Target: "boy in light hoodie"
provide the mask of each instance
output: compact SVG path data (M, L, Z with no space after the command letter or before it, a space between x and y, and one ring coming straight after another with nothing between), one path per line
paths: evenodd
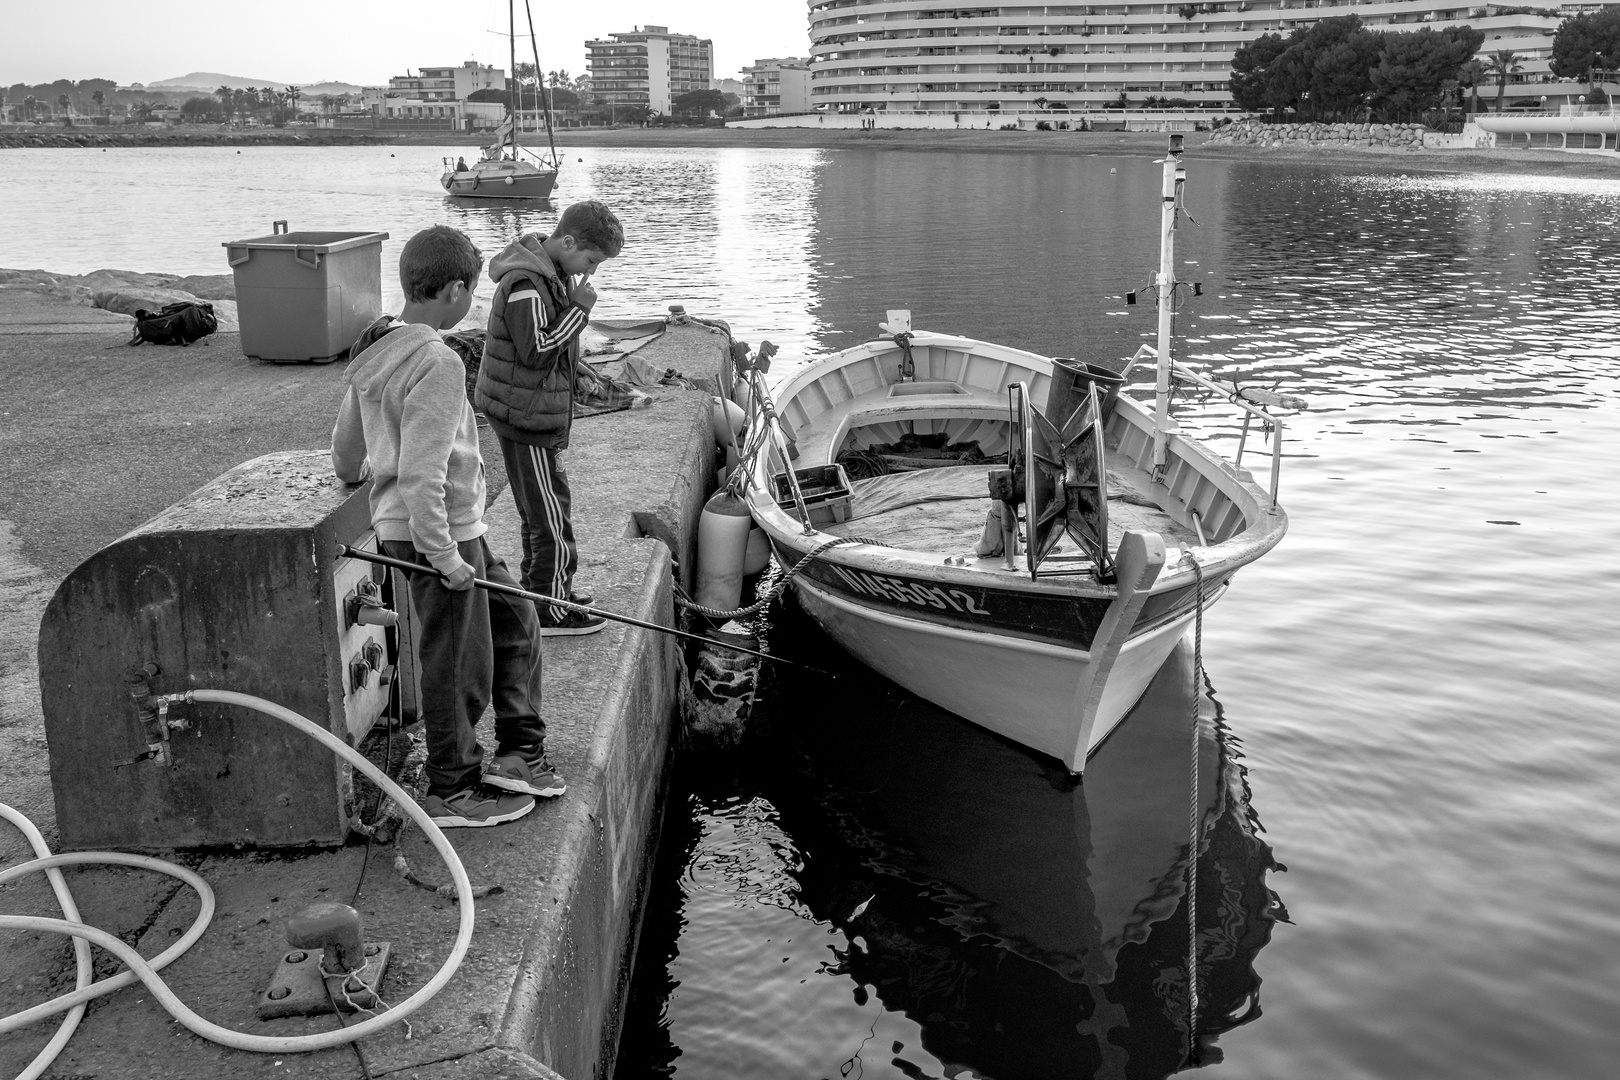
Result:
M561 795L566 785L545 758L539 625L532 601L472 587L474 577L516 586L515 579L484 539L485 482L475 417L466 395L465 366L438 333L465 319L482 266L482 255L464 234L443 225L413 235L400 254L400 282L407 299L399 317L384 316L365 330L350 351L347 389L333 433L332 458L337 477L351 484L370 478L372 523L384 553L438 572L407 574L413 607L420 624L421 709L428 747L426 811L440 827L484 827L518 819L533 809L534 798ZM485 775L475 727L487 704L494 704L497 751Z

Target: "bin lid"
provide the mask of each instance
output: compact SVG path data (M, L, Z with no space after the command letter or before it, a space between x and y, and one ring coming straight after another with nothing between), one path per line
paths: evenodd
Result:
M388 232L320 231L296 231L231 241L221 243L228 248L286 249L291 248L319 253L329 253L381 242L390 237Z

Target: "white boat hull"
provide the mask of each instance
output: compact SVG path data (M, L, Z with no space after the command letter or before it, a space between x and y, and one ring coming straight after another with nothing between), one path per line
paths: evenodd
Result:
M441 177L441 184L449 195L466 198L511 199L548 199L553 191L557 174L555 169L537 167L527 162L500 161L496 162L480 162L468 169L446 171Z
M800 604L829 636L860 661L912 693L1012 741L1057 758L1075 772L1130 711L1192 622L1193 614L1185 614L1147 632L1133 636L1122 647L1103 686L1101 699L1090 718L1075 702L1091 660L1089 652L1043 642L977 632L899 616L850 602L800 577L796 583Z

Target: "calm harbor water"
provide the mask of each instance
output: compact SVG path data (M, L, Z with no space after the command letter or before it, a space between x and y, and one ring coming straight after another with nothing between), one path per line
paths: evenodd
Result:
M1200 720L1199 1027L1209 1077L1602 1078L1620 1061L1620 645L1620 335L1620 183L1517 176L1416 174L1303 164L1202 161L1193 153L1179 257L1206 292L1183 307L1184 355L1222 377L1242 375L1309 397L1312 410L1288 424L1282 492L1292 531L1212 609L1201 642L1209 692L1194 697L1186 648L1075 789L1033 759L859 672L791 617L773 630L773 647L844 672L844 679L768 684L755 733L738 751L690 753L681 761L619 1076L1164 1077L1185 1060L1187 726L1196 700ZM599 196L621 210L631 242L598 278L602 315L645 316L677 302L804 356L861 341L888 307L911 307L916 324L1064 355L1115 357L1153 335L1153 309L1121 302L1155 267L1158 173L1150 158L746 150L570 150L556 205ZM224 273L223 241L269 232L269 227L386 229L385 288L399 246L415 229L443 220L467 229L489 254L520 229L549 228L557 209L453 204L436 192L439 149L8 151L0 195L0 264L81 273L98 267ZM1220 403L1181 402L1182 422L1232 447L1236 423Z

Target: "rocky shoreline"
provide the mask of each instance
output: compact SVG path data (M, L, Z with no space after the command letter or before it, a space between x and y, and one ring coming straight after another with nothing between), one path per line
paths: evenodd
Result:
M87 128L40 130L0 129L0 149L37 148L103 148L215 146L323 146L386 145L395 141L391 135L333 131L291 132L276 130L266 132L218 131L187 131L146 129L131 131L110 131Z
M1290 144L1301 144L1396 150L1421 150L1425 148L1425 128L1422 124L1268 123L1256 120L1242 120L1212 132L1207 141L1212 144L1229 143L1279 147Z
M233 274L187 276L104 269L84 275L57 274L37 269L0 269L0 300L11 294L32 296L36 301L90 307L130 316L142 309L154 311L169 303L184 301L205 301L213 305L220 332L237 332L238 322Z

